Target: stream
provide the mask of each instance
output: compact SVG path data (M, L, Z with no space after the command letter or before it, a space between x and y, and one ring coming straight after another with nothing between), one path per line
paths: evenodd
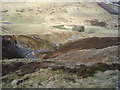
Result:
M8 46L12 48L14 50L18 52L24 56L25 58L30 60L33 59L38 59L38 56L37 58L36 53L46 53L54 51L55 50L31 50L27 48L23 48L20 44L17 44L16 46L12 44L8 44Z
M26 48L24 47L19 43L15 44L17 45L9 44L7 45L12 48L14 50L20 53L21 55L22 53L22 57L23 56L28 60L39 59L41 59L36 56L37 53L47 53L55 51L53 50L31 50L30 48ZM54 47L56 47L56 49L58 49L60 48L56 46L59 46L60 43L48 43ZM77 37L74 35L67 39L68 41L73 40Z

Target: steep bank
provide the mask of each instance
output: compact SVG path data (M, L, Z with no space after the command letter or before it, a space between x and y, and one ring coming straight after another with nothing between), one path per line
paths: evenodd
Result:
M2 46L3 51L2 49L3 55L3 59L8 58L6 59L19 58L24 58L22 57L30 59L31 58L37 59L35 58L37 58L36 54L40 52L44 52L44 54L52 50L55 50L56 49L56 45L53 44L49 42L39 38L35 37L33 36L35 35L29 35L31 36L27 35L6 35L2 36L2 42L3 42L2 44L3 48Z
M20 49L13 44L3 38L2 41L2 59L7 59L20 58L24 58L25 57L22 53L18 52L19 49L20 51ZM17 48L17 50L15 49Z

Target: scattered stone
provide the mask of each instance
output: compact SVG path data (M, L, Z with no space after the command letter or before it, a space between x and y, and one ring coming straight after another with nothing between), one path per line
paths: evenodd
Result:
M55 81L55 78L53 77L51 77L47 80L50 81Z
M16 12L21 12L21 13L25 12L25 9L20 9L22 10L16 10Z
M3 12L8 12L8 10L2 10L4 11L0 11Z
M18 82L18 80L14 80L10 83L14 86L16 86Z
M86 20L86 22L91 24L91 26L98 26L103 27L107 27L108 24L106 22L97 20L98 19L93 19L95 20Z
M75 83L76 82L74 78L67 77L63 78L67 81L65 82L71 82Z

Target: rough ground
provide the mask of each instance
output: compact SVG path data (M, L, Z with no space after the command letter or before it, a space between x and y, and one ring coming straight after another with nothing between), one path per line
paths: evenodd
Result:
M2 12L2 21L0 21L2 24L2 33L0 33L3 38L3 45L2 50L4 60L0 62L2 65L2 77L0 78L3 82L2 81L3 88L62 88L115 88L120 87L119 82L120 81L118 75L120 72L120 64L118 52L119 43L118 32L118 16L110 14L98 5L98 3L86 3L66 2L54 3L50 2L32 3L14 3L16 2L11 3L3 3L2 9L1 14ZM24 58L26 54L31 50L53 50L44 54L44 52L32 53L38 59L28 59ZM71 30L75 25L79 25L79 26L83 25L85 28L85 32L79 32ZM21 50L23 50L21 54Z
M96 3L88 3L70 2L59 2L61 3L48 2L32 3L34 2L30 3L3 3L3 8L2 6L3 11L7 10L5 11L7 12L2 12L4 22L5 21L7 21L13 23L20 23L22 24L27 23L31 24L31 25L36 23L37 24L45 24L49 25L56 24L64 24L62 23L71 24L85 24L87 23L86 20L90 20L91 21L95 19L99 19L97 20L102 21L108 23L109 28L112 24L112 27L117 24L117 15L112 15L107 12L107 11L102 8Z
M3 46L2 49L2 53L3 51L2 55L2 59L10 59L19 58L23 58L23 57L25 58L27 54L31 51L38 50L54 50L58 47L52 43L51 43L48 41L38 38L33 35L5 35L3 36L2 37L2 43L3 41L2 46Z
M30 87L34 88L49 87L54 87L63 88L67 87L86 88L86 85L88 88L91 87L97 88L102 87L100 88L109 87L114 87L114 89L117 85L116 83L118 79L117 75L118 71L120 68L118 63L113 63L109 64L105 63L98 63L91 65L85 65L83 64L77 65L77 62L74 66L71 62L71 64L62 62L57 62L49 60L45 61L37 60L33 61L17 60L12 60L8 61L3 61L2 65L3 69L3 77L1 78L3 82L3 87L12 87L16 88ZM85 82L85 81L89 81L90 82ZM64 65L67 64L69 65ZM109 80L109 84L108 82ZM91 80L93 81L90 81ZM65 84L62 84L63 83ZM72 85L74 86L71 86Z
M101 49L88 49L78 50L70 52L65 53L54 58L51 59L56 60L58 60L67 62L71 61L72 62L87 63L91 63L106 62L119 62L118 54L119 56L118 51L118 46L111 46L113 47L109 47Z
M68 2L70 3L64 2L58 3L46 2L43 2L39 3L1 3L3 4L2 11L2 22L1 20L2 24L3 22L2 29L3 27L2 34L39 34L49 32L63 32L63 30L56 29L51 27L51 26L62 25L79 25L90 26L103 27L102 29L108 28L114 30L116 30L118 27L117 23L118 25L117 19L118 21L118 16L116 15L112 15L110 14L102 8L96 3L78 3ZM102 22L106 24L105 27L100 25L99 22ZM112 34L113 35L117 35L117 33L115 34L113 34L113 31L109 31L110 35ZM64 33L69 33L69 31L64 31ZM98 33L96 36L99 35ZM103 33L105 33L104 30ZM95 24L98 23L97 25ZM90 30L89 28L88 30ZM107 35L109 35L108 33ZM73 33L74 35L74 32Z
M20 53L15 50L11 47L10 47L9 43L10 44L10 41L4 38L2 38L2 59L7 59L20 58L24 58L24 56ZM13 42L12 46L13 44L14 46L14 38L11 42Z
M53 58L68 52L71 52L76 50L89 49L100 49L105 48L111 46L118 45L119 43L118 42L118 38L116 37L110 37L102 38L95 37L91 38L87 38L78 40L77 41L69 42L61 47L57 50L53 52L49 53L51 54L46 55L45 59L46 58Z

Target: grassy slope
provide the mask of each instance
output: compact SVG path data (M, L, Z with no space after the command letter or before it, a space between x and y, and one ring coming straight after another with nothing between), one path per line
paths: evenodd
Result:
M76 73L73 73L71 74L61 69L62 70L54 70L49 67L47 68L35 69L33 73L28 72L25 74L21 76L19 75L27 71L30 71L27 69L30 69L28 65L28 68L23 68L23 71L22 68L20 70L16 70L18 71L6 75L2 77L1 77L3 81L3 85L4 89L6 87L23 88L56 88L113 88L117 86L117 85L116 81L118 80L118 76L117 76L119 71L117 70L108 70L101 72L102 71L97 71L93 76L89 76L85 78L83 78L81 77L76 75ZM26 64L33 63L33 65L44 61L38 60L33 61L23 60L11 60L9 61L3 61L3 65L12 65L12 63L15 63L20 62ZM56 61L47 60L46 63L42 63L42 65L53 66L58 66L66 64L63 62L54 62ZM67 67L72 68L70 69L74 68L74 65L68 65ZM39 67L38 64L37 67ZM31 67L34 68L34 67L35 66ZM51 63L49 62L51 61Z
M70 20L72 21L71 24L74 24L75 21L75 24L79 23L80 25L80 21L82 24L84 20L98 19L100 20L107 21L113 23L117 23L117 16L111 15L105 11L105 10L100 7L95 3L79 3L81 4L75 3L63 3L65 2L57 3L52 3L48 2L44 3L43 2L39 3L3 3L3 10L8 10L7 14L2 14L4 15L3 18L4 19L11 22L26 23L39 23L41 20L41 18L44 18L44 22L41 23L45 23L54 24L58 22L63 23L68 23L63 21L67 20L69 24ZM24 12L22 13L17 13L16 10L22 10L20 9L24 9ZM33 11L28 10L30 9L33 9ZM51 12L55 12L53 13L51 15ZM55 19L57 20L52 20ZM21 15L21 19L20 17ZM36 14L37 13L39 14ZM8 15L10 16L7 16Z
M81 25L81 24L86 26L87 25L86 20L90 20L97 19L100 21L104 21L108 23L108 27L112 27L117 24L117 19L118 19L116 15L111 15L108 13L103 9L96 4L98 3L79 3L81 4L75 3L62 3L64 2L58 3L50 3L46 2L48 3L3 3L3 10L8 10L8 12L6 12L2 13L3 17L3 21L7 21L15 24L10 25L5 25L5 29L6 28L8 29L2 33L5 34L39 34L47 31L48 32L63 32L58 29L56 29L49 26L54 26L60 24L77 24ZM23 10L23 12L19 12L15 10ZM113 32L114 31L110 31L110 36ZM107 31L104 27L100 29L105 29L103 30ZM93 26L93 28L98 30L99 28L94 28ZM66 33L69 31L65 31ZM104 33L106 36L106 32ZM29 10L32 9L32 11ZM115 33L117 33L116 31ZM107 33L108 35L108 32ZM98 33L97 34L98 36Z
M58 34L62 33L63 33L67 34L72 32L75 35L77 35L77 38L82 38L86 36L89 37L93 36L106 37L113 36L111 37L117 36L118 31L114 31L115 29L108 31L110 29L103 28L86 26L86 32L77 34L72 31L56 29L52 27L49 26L51 26L59 24L81 24L86 25L85 19L86 20L88 20L97 19L101 21L105 21L109 23L109 27L114 26L117 22L117 16L113 15L111 15L101 8L95 3L81 3L79 6L75 3L47 3L3 3L3 10L8 10L8 12L3 14L3 21L6 21L14 23L13 25L5 25L5 29L8 29L2 34L40 34L40 37L42 37L49 41L53 42L54 41L48 40L48 37L44 37L45 34L49 32L53 34L53 36L55 32L57 35L52 37L51 39L55 37L54 42L57 42L58 38L65 34L63 34L59 36ZM17 73L13 73L6 75L2 77L3 81L3 87L20 87L18 88L25 87L61 87L59 88L68 87L73 87L80 88L80 87L84 88L88 87L89 88L101 88L108 87L108 88L116 86L116 82L118 78L117 73L119 72L116 70L110 70L102 72L98 72L93 75L95 76L85 78L81 78L76 76L76 74L70 74L66 72L59 70L54 71L48 68L46 69L39 69L36 71L32 73L26 74L22 76L18 76ZM32 61L24 60L9 60L11 61L5 60L3 63L3 65L5 61L5 64L9 64L12 62L17 62L17 61L25 63L29 63ZM64 65L66 66L70 64L67 62L63 62L58 63L58 62L54 64L57 65ZM15 80L23 80L22 82L17 85L16 86ZM18 12L16 14L16 10L22 10L20 9L24 9L26 10L22 13ZM64 40L68 37L67 36L61 40L60 38L60 42L66 41ZM32 12L27 10L31 7L34 11ZM36 60L33 62L39 62L42 60ZM26 67L24 71L25 71L29 70ZM20 73L19 69L17 72ZM39 11L37 11L39 6Z

